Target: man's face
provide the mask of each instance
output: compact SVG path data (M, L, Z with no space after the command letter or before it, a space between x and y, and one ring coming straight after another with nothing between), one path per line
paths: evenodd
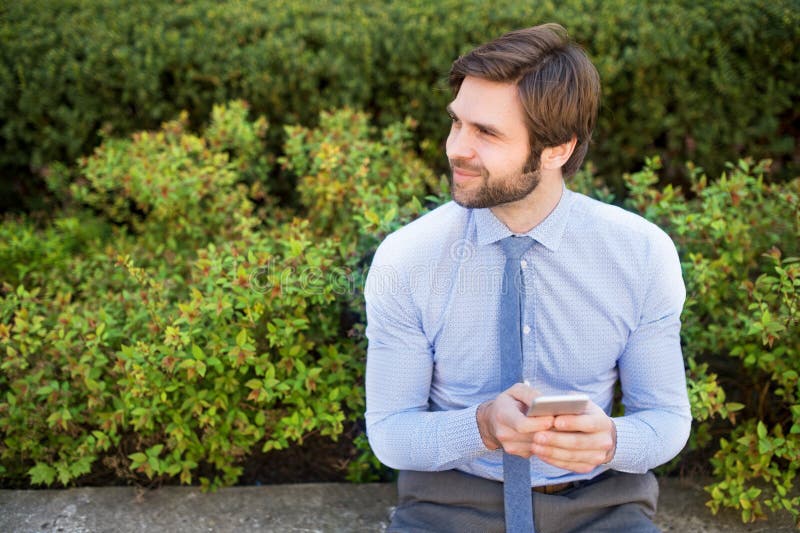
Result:
M539 183L539 173L531 168L533 162L529 160L529 137L523 117L524 112L515 84L499 83L469 76L464 79L456 99L447 107L453 121L446 145L446 151L452 170L450 181L453 198L460 206L475 208L486 208L521 200L533 191Z

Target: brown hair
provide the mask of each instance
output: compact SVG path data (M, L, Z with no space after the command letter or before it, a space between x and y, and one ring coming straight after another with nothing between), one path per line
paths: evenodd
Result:
M600 94L600 80L596 69L582 48L570 40L565 29L558 24L550 23L529 28L513 31L475 49L453 62L449 77L451 89L457 94L465 77L471 76L491 81L513 83L517 85L521 102L526 113L525 120L529 135L530 151L529 159L537 168L542 149L569 142L574 135L578 141L572 155L562 168L563 178L569 178L578 170L586 154L596 120Z

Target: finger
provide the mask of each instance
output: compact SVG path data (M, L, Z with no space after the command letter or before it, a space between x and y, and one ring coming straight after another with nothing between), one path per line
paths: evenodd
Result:
M607 451L599 449L581 450L557 448L550 446L546 446L534 443L531 448L532 454L547 462L558 461L565 463L578 463L589 464L595 466L606 462Z
M610 433L604 432L592 433L551 431L544 431L536 433L533 440L535 444L568 450L603 450L607 453L613 446L613 439Z
M588 473L594 470L597 466L596 464L575 462L563 461L540 457L542 461L556 467L578 473Z
M513 442L515 443L510 443L502 447L503 451L510 454L519 456L525 458L529 458L533 455L530 443L520 442Z
M523 383L517 383L505 391L505 392L518 401L522 402L526 406L530 405L534 398L542 394L528 385Z
M532 421L527 419L527 417L522 417L522 422L509 424L503 423L498 425L495 431L495 435L500 443L505 447L511 443L521 443L529 450L533 442L534 437L538 432L540 427L544 430L550 429L546 420L540 420Z
M532 434L520 434L507 427L503 427L498 429L498 431L496 435L502 449L508 453L528 458L532 455Z
M523 416L523 418L515 420L514 429L521 433L535 433L544 432L553 429L554 417L549 415L547 416L541 416L533 417Z
M553 416L533 417L529 417L525 414L527 410L527 404L523 403L525 398L532 398L539 394L525 384L516 384L498 397L495 403L498 413L498 420L500 424L508 427L519 433L529 433L547 430L552 428L553 420Z
M554 428L560 431L592 433L609 430L611 426L611 421L604 411L595 404L591 404L585 413L577 415L558 415L554 421Z

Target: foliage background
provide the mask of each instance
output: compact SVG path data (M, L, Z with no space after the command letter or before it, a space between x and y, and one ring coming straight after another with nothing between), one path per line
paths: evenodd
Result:
M603 103L592 153L597 171L620 195L624 193L621 174L640 169L646 157L658 153L663 163L662 178L672 183L685 181L684 161L700 161L713 176L724 170L724 162L747 156L773 159L773 173L790 178L798 173L797 131L800 60L795 52L800 38L800 11L797 0L752 0L695 2L687 0L566 0L559 2L412 0L407 2L331 0L310 3L293 0L180 1L148 0L134 3L117 0L19 0L0 7L0 190L7 210L24 201L32 204L49 162L59 160L69 164L99 144L104 131L118 137L153 128L187 110L192 127L204 125L214 104L241 97L272 124L315 125L319 111L348 105L367 111L380 127L412 117L419 123L414 135L426 161L437 171L444 171L439 146L449 118L443 110L450 96L445 81L451 60L491 35L547 20L562 23L595 60L603 82ZM273 153L282 150L282 129L271 129L268 145Z
M354 439L363 409L363 278L375 246L386 234L446 199L440 144L447 126L445 77L451 61L470 47L508 29L553 20L564 24L595 60L604 83L602 115L586 168L570 185L575 189L640 212L666 229L678 245L688 292L682 336L695 426L689 447L664 472L711 473L710 508L734 507L749 521L770 508L800 514L795 482L800 456L800 303L800 224L797 127L800 8L797 2L604 2L573 0L558 3L464 2L245 1L215 2L26 1L0 6L0 192L6 213L0 226L0 476L3 484L69 485L104 470L125 483L198 483L209 488L237 482L251 457L297 446L311 437ZM356 437L342 467L351 481L385 478L361 435Z

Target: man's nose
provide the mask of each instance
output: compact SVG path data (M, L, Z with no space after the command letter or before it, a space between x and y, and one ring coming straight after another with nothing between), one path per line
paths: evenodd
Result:
M457 127L454 125L451 130L446 143L446 154L449 159L471 159L475 154L471 137L464 127Z

